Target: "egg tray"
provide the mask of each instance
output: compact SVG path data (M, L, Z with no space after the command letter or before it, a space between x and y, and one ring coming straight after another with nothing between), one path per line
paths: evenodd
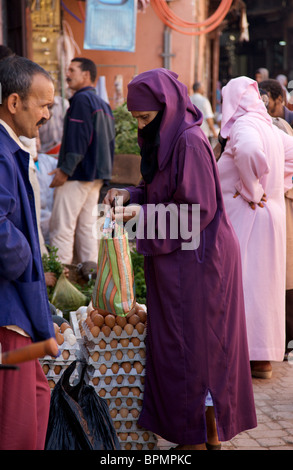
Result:
M137 330L134 328L133 332L130 336L125 330L122 330L121 335L118 335L112 330L109 336L107 336L101 331L98 336L94 337L85 321L84 320L81 324L84 331L84 338L88 345L88 349L94 350L99 344L103 340L105 341L106 347L111 345L109 344L114 338L119 342L120 339L138 338L141 342L145 341L146 334L145 330L143 334L139 334Z
M97 375L92 375L88 374L88 380L90 384L99 390L104 390L106 398L112 398L118 396L121 398L127 396L134 396L142 399L143 395L144 388L144 384L141 380L141 377L134 379L136 380L132 383L129 382L129 375L124 377L121 383L118 383L117 380L118 374L105 376ZM111 377L111 382L109 383L106 382L106 378L108 378ZM129 388L129 392L126 396L125 393L127 388ZM130 389L135 389L136 393L132 392L130 393ZM98 382L94 380L98 378ZM114 391L116 391L116 395L114 395ZM123 375L121 373L119 377Z
M150 450L150 448L155 449L157 445L157 437L151 432L144 429L145 428L138 427L137 422L138 418L131 415L131 410L135 409L140 413L142 406L138 404L138 401L142 402L142 400L137 398L133 399L133 403L130 405L126 403L129 397L123 397L121 405L117 406L116 401L117 397L113 397L107 400L110 414L119 440L122 445L121 448L125 446L126 443L129 448L129 450L136 449L136 444L140 444L140 450ZM127 409L129 412L127 416L121 416L119 412L123 409ZM114 418L111 412L113 409L117 410L117 414ZM137 434L137 438L134 438L133 434ZM133 446L129 447L130 442ZM123 435L123 439L121 439L121 435ZM151 447L148 447L149 443Z
M112 385L113 384L107 385L103 385L103 386L99 383L98 385L94 385L90 377L88 380L89 385L92 385L95 389L97 394L102 398L107 399L105 400L112 398L125 398L126 394L125 396L121 391L117 385L117 387ZM143 400L143 391L139 389L139 394L137 395L130 391L128 392L127 396L128 398L139 399ZM101 395L100 393L101 389L105 391L105 395ZM112 394L115 388L118 388L115 395ZM132 386L128 388L138 388L132 385Z
M79 324L76 313L76 312L73 311L69 313L69 322L75 336L76 336L77 342L79 344L83 343L83 340L79 326Z
M154 450L154 451L158 449L157 444L155 443L146 444L136 443L132 441L127 441L126 443L119 441L120 443L120 448L122 451L125 450L130 451L134 450L138 450L147 451Z
M148 431L141 429L137 429L132 431L126 430L128 431L122 431L116 429L116 433L120 444L121 450L157 450L157 440L156 436L152 433ZM137 434L137 439L134 438L133 434ZM146 434L148 434L147 441L146 438Z
M145 358L145 348L135 348L137 347L129 348L130 347L124 348L120 347L114 348L110 348L102 350L95 349L94 351L89 351L86 345L81 345L81 349L84 355L87 359L88 364L94 368L99 369L103 363L109 370L115 364L122 365L120 364L127 363L133 364L139 362L144 367L146 359ZM99 357L95 361L93 358L94 353L99 353ZM106 353L110 353L111 357L108 359L104 358ZM117 356L117 351L123 355L118 357Z
M76 342L74 346L68 344L65 340L62 344L63 345L58 345L58 348L60 353L58 357L54 358L52 356L48 355L44 356L41 360L56 364L67 364L67 365L75 360L77 355L79 354L80 348L78 343ZM66 350L69 354L70 355L66 358L63 354Z

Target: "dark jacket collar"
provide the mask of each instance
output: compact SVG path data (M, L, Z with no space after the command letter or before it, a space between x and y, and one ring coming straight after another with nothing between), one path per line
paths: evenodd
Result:
M88 87L84 87L76 91L70 99L69 97L69 102L71 102L72 98L73 100L75 96L80 93L86 91L94 91L92 92L96 93L96 89L95 88L91 86L86 86Z

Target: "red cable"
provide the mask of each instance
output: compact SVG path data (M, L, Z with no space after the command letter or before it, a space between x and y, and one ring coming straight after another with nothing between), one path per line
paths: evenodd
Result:
M174 14L170 8L166 4L165 0L151 0L153 8L159 17L164 23L172 29L183 34L190 35L198 35L205 34L213 30L220 25L223 20L228 13L232 4L233 0L223 0L214 14L210 17L204 21L200 23L194 23L186 22ZM175 26L186 27L195 27L199 28L203 26L207 26L209 23L209 27L196 31L190 32L182 30Z
M222 16L222 14L226 11L227 7L230 8L233 0L222 0L219 6L215 12L208 18L202 22L197 23L191 22L187 22L178 17L168 6L165 0L155 0L162 12L164 11L168 19L173 21L177 26L188 27L200 27L209 25L218 20L218 18Z

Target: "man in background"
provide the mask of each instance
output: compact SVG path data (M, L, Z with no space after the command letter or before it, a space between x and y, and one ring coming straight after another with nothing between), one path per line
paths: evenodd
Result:
M201 127L206 136L210 139L212 137L217 139L218 134L217 133L214 124L214 114L210 102L206 96L204 96L204 90L200 82L194 82L193 89L194 93L190 97L192 103L202 112L203 116L203 122Z
M114 154L115 134L114 119L110 106L96 94L95 83L97 73L95 64L91 60L84 58L76 58L71 61L67 74L67 82L69 87L74 93L69 101L70 105L65 116L63 136L57 168L50 173L54 176L51 186L55 188L54 201L50 225L50 244L58 248L58 257L63 264L81 263L91 261L97 262L98 256L98 237L93 234L93 227L96 219L93 215L93 210L98 202L100 190L104 182L111 179Z
M268 79L263 81L259 83L259 88L267 92L269 97L268 112L271 116L276 118L278 117L283 119L292 126L293 122L293 111L291 111L285 106L284 101L284 97L282 85L276 80L272 79Z

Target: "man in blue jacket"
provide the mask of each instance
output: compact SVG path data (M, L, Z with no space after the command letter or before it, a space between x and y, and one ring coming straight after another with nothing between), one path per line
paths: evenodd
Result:
M74 93L70 100L70 105L65 118L63 136L57 169L52 172L54 176L51 186L55 188L54 202L50 224L50 244L58 248L58 256L61 262L65 264L78 263L89 261L97 262L98 256L98 235L94 231L96 224L95 209L98 203L100 190L104 182L111 179L114 154L115 132L114 119L110 106L96 94L94 86L96 78L96 66L91 60L84 58L77 58L72 60L67 73L67 80L69 87Z
M14 56L0 61L0 81L2 89L2 98L0 102L0 302L1 306L0 321L0 341L3 352L21 348L36 342L55 337L52 319L47 294L39 245L33 190L28 178L29 155L22 147L19 136L36 137L40 126L49 118L48 106L53 102L54 88L50 76L41 67L25 58ZM37 359L19 364L19 370L0 370L0 449L11 450L31 450L44 448L50 401L50 390L45 376Z

